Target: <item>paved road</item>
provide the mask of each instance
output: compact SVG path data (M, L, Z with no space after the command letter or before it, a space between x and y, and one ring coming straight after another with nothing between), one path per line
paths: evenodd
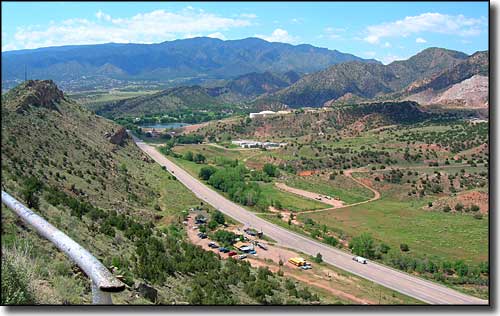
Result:
M205 185L168 159L153 147L146 144L138 139L134 138L138 146L158 163L163 166L198 197L227 215L242 223L260 230L273 239L280 245L294 249L313 256L320 252L325 262L362 277L392 289L430 304L488 304L487 301L460 293L444 286L412 276L407 274L373 262L364 265L354 262L351 255L338 249L326 245L303 236L266 221L240 206L230 201Z

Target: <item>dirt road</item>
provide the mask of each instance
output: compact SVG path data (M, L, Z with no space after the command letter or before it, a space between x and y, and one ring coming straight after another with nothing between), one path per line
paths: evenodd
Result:
M436 283L422 279L374 262L370 262L366 265L360 264L352 260L352 255L322 243L303 236L271 223L259 217L235 203L230 201L215 191L205 185L157 151L154 147L150 146L134 137L137 146L163 166L199 198L208 203L225 214L246 225L261 230L280 245L314 256L318 253L321 253L325 262L362 277L412 297L431 304L488 304L488 301L469 296Z
M328 199L323 196L322 195L317 193L290 187L283 183L278 183L278 181L275 185L275 186L282 190L301 196L311 199L318 200L325 204L332 205L334 209L335 208L343 207L344 203L342 201L334 199ZM327 208L330 209L332 208Z

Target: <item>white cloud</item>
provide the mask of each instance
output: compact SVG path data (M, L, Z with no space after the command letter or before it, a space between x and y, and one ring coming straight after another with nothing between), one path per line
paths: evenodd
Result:
M15 43L17 49L32 48L63 45L94 44L111 42L120 43L150 43L196 36L204 36L208 33L213 37L223 38L221 31L252 25L251 21L247 18L230 18L221 16L190 7L176 12L171 12L163 10L157 10L145 13L140 13L130 17L114 17L99 10L95 15L96 20L72 19L51 23L47 26L43 27L27 26L18 28L14 36ZM13 44L9 43L2 46L2 50L6 47L10 48Z
M416 43L425 43L428 42L424 39L420 37L419 37L417 38L416 39Z
M100 10L96 13L96 16L99 21L100 20L110 21L111 20L111 16L108 14L106 14Z
M405 60L409 58L407 57L403 57L395 55L390 54L385 56L384 56L379 59L383 62L382 63L386 65L394 61L399 60Z
M242 13L244 14L240 14L240 17L244 18L253 19L257 18L258 17L257 15L252 13L248 14L249 13Z
M286 30L279 28L278 28L274 30L270 36L262 35L258 34L254 36L265 40L271 42L293 43L295 43L298 41L298 37L295 37L289 34Z
M383 47L388 48L390 48L392 46L389 42L385 42L383 46Z
M220 32L217 32L209 34L208 33L207 37L220 39L222 40L226 40L226 37Z
M406 37L410 35L425 32L448 34L452 34L462 36L475 36L480 34L485 25L487 25L485 18L475 19L477 18L468 18L463 15L458 15L454 16L437 13L424 13L417 16L408 16L401 20L366 27L366 35L364 39L367 43L375 44L379 42L381 38L392 37Z
M324 30L324 34L323 34L318 37L322 38L333 39L333 40L342 38L342 35L340 35L346 31L346 29L344 28L338 28L330 27L326 27Z

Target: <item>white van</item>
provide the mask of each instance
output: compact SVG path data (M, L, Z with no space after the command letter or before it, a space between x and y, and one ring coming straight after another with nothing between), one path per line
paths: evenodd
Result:
M359 256L355 256L357 257L353 257L353 260L359 263L363 264L367 264L367 259Z

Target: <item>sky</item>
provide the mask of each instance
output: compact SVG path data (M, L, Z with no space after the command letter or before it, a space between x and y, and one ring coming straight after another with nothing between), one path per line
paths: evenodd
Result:
M8 2L2 1L2 51L69 45L108 43L153 43L204 36L228 40L257 37L270 41L296 44L309 44L356 55L365 58L374 58L386 64L396 60L406 59L428 47L440 47L457 50L470 54L480 50L488 50L488 2L287 2Z

